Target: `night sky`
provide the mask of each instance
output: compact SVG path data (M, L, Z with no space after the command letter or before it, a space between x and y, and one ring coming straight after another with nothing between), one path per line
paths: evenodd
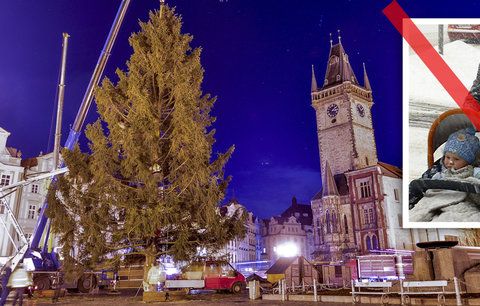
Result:
M234 196L257 215L263 217L278 214L290 205L291 198L295 195L301 203L307 204L321 186L315 117L310 98L311 64L315 65L317 81L322 84L329 50L329 32L333 33L334 43L337 43L337 29L341 30L342 42L358 79L363 83L362 61L366 64L374 96L373 117L379 160L402 167L401 116L402 90L401 37L381 12L391 1L356 1L212 0L167 0L183 17L183 31L194 35L193 46L203 47L202 62L205 72L203 91L219 97L213 113L217 118L215 151L224 151L232 144L236 144L236 150L225 171L234 177L227 197ZM51 124L56 98L60 65L62 32L70 33L67 63L62 145L66 138L120 2L111 0L51 1L0 1L0 26L2 30L0 54L0 126L11 133L7 145L20 149L24 158L36 156L41 152L50 152L53 147L54 128ZM138 20L147 20L148 11L159 7L159 0L132 0L114 47L105 74L113 78L116 67L124 68L131 51L127 40L130 33L139 30ZM455 5L426 1L398 1L411 18L475 18L480 9L479 4L472 1L455 1ZM93 106L86 121L93 122L97 116ZM85 149L85 136L81 141Z

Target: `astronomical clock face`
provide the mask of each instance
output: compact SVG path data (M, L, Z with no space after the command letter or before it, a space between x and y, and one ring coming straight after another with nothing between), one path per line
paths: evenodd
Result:
M337 104L332 104L328 106L327 111L327 115L332 118L333 118L338 114L339 108Z
M365 116L365 110L362 104L356 104L357 111L360 116L363 117Z

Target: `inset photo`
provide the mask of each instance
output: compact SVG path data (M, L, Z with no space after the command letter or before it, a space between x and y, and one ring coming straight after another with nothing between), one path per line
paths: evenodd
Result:
M478 129L464 113L460 106L464 103L471 105L480 104L480 19L411 19L430 44L421 43L413 48L404 39L403 46L403 151L405 178L403 184L404 199L403 208L403 227L414 228L480 228L480 142ZM433 73L414 50L425 50L432 47L436 50L448 67L468 90L462 104L458 104L435 76L438 72Z

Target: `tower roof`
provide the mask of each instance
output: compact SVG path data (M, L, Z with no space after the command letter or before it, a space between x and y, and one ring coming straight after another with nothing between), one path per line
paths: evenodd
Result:
M313 92L318 90L318 88L317 83L314 71L314 67L312 64L312 73L311 90Z
M334 177L330 168L328 161L326 163L324 179L323 184L322 193L322 197L325 196L330 196L334 195L338 196L339 194Z
M345 51L339 39L339 44L331 45L325 78L325 80L322 89L334 86L342 83L346 81L350 81L354 84L359 85L358 81L349 62L348 56Z
M366 70L365 63L363 63L364 75L364 85L365 89L369 90L370 91L371 91L371 87L370 83Z

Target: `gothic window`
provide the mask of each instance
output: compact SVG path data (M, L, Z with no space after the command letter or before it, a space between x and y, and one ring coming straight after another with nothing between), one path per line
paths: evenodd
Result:
M374 212L372 208L370 208L369 211L369 217L370 223L374 223Z
M2 174L0 178L0 186L5 186L10 185L11 176L7 174Z
M366 246L367 250L371 250L372 248L370 236L366 236Z
M326 212L326 229L328 234L331 233L330 215L328 209Z
M369 221L369 217L368 210L366 209L364 209L364 220L365 224L371 223Z
M372 241L373 249L375 249L375 250L379 249L378 244L378 240L376 235L373 235L372 237Z
M364 182L360 182L360 198L367 198L371 196L371 191L370 182L368 181L362 181Z
M337 223L336 225L337 221L336 214L332 213L332 232L336 232L337 230L336 231L337 227Z
M346 215L344 215L344 223L345 233L348 234L348 224Z

